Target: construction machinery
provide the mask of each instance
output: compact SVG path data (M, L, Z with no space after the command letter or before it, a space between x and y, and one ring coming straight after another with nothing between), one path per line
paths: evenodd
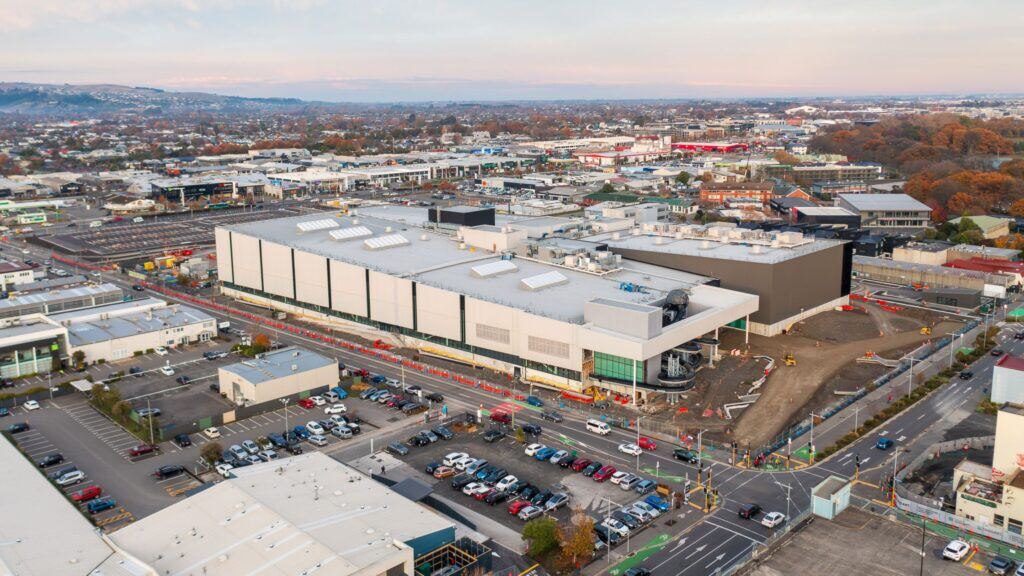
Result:
M923 335L931 335L932 333L932 328L928 326L927 326L920 328L920 334Z
M797 362L793 353L791 352L787 352L784 358L785 366L796 366Z

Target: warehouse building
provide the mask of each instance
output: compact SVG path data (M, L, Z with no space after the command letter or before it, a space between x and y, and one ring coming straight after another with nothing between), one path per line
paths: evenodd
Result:
M757 295L759 302L759 310L750 316L748 330L768 337L779 334L797 321L848 302L852 251L849 244L843 241L813 238L798 232L774 232L744 229L722 223L705 226L646 223L628 233L615 232L584 238L627 259L714 278L722 288Z
M503 226L487 224L462 228L461 238L435 233L408 223L369 216L362 212L345 216L311 215L217 228L216 235L218 270L226 295L338 325L355 324L402 336L403 344L431 354L492 368L541 385L577 391L596 385L640 399L643 394L692 383L695 352L679 348L758 311L758 296L717 287L705 276L629 261L589 243L541 236L573 222L565 219L535 218Z
M991 401L997 404L1007 403L1024 404L1024 358L1010 354L1006 354L994 365L991 390Z
M979 292L985 291L987 286L997 287L1004 290L1016 283L1014 277L1005 274L966 269L960 269L939 265L896 261L882 258L857 255L853 257L853 275L859 278L905 286L918 285L936 288L964 288Z
M36 267L24 263L19 261L0 259L0 290L5 292L15 289L19 285L31 283L35 280L35 274Z
M931 208L910 196L905 194L840 194L837 198L837 205L861 216L861 226L870 229L883 229L893 231L920 232L930 226Z
M259 404L325 386L332 387L339 383L339 374L336 361L305 349L289 347L261 354L255 358L219 368L218 373L219 390L228 400L240 405Z
M157 179L150 182L151 189L150 194L153 198L164 197L173 202L184 204L193 200L221 196L234 196L236 192L236 184L228 178L206 177L191 177Z

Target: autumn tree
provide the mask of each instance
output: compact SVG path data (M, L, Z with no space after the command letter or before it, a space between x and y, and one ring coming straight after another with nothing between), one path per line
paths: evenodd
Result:
M201 458L211 465L218 461L222 457L223 451L222 445L217 442L209 442L204 444L200 451Z
M559 540L562 559L566 566L572 569L578 569L582 566L588 564L594 555L594 520L578 505L574 510L570 522L559 527Z
M1009 212L1011 216L1018 217L1024 217L1024 199L1019 199L1014 202L1010 205Z
M558 524L553 518L546 516L541 516L526 523L523 528L521 535L522 539L526 541L528 546L528 553L535 558L542 556L556 549L559 544Z
M260 352L264 351L269 350L272 344L270 338L267 334L263 333L258 333L253 336L252 341L252 347L255 349L260 349Z
M773 154L773 159L779 163L782 164L791 166L800 164L801 162L797 157L790 153L785 151L778 151Z

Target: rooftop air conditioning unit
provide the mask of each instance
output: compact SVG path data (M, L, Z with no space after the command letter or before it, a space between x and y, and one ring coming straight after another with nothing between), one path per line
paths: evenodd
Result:
M429 239L428 235L424 233L425 234L421 234L419 238L422 241L428 241Z
M298 370L298 366L296 364L292 364L290 368L292 369L290 370L294 372Z
M358 225L359 223L359 219L355 218L357 219L353 219L352 224L354 225Z
M387 233L391 233L393 230L391 226L387 226L385 229L386 234Z

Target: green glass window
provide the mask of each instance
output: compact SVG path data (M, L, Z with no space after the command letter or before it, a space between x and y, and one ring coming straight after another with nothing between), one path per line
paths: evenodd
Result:
M599 376L627 382L633 382L633 373L634 365L636 370L635 377L638 382L643 382L645 379L645 362L635 362L630 359L610 354L594 352L594 368L593 373Z

